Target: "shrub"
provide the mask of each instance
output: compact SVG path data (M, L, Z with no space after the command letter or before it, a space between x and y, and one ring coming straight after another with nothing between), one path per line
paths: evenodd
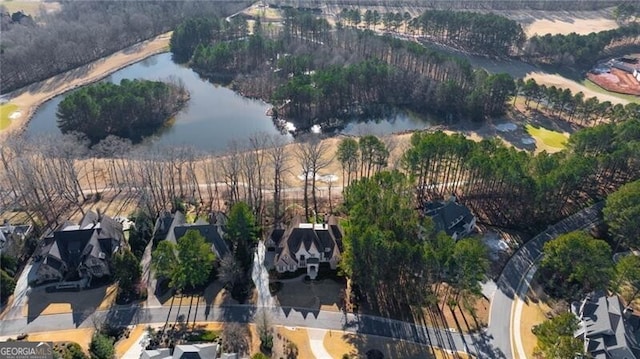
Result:
M12 277L3 270L0 270L0 302L3 303L7 300L9 296L13 294L15 287L16 282Z
M95 333L90 344L90 353L92 359L110 359L114 358L115 351L113 338L100 333Z
M220 336L220 331L204 330L202 331L196 332L191 335L188 340L192 342L212 342L217 340Z

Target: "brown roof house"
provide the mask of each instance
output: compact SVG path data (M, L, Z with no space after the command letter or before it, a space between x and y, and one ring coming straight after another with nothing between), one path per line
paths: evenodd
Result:
M293 272L305 267L310 279L316 279L320 263L328 263L331 269L336 269L341 257L342 237L343 235L335 217L331 216L321 224L305 223L300 223L300 217L296 217L290 227L286 230L275 229L267 243L276 247L274 262L275 269L280 273L288 271Z
M83 288L89 286L93 278L101 278L111 275L110 266L111 257L121 246L124 238L122 225L108 216L93 212L87 212L79 224L67 222L52 234L45 238L44 244L37 258L40 262L36 271L36 279L31 283L36 285L49 282L57 282L56 288Z

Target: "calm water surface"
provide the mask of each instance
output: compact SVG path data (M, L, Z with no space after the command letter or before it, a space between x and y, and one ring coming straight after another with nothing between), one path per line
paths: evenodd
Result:
M169 52L153 56L114 73L103 81L118 83L123 79L165 80L172 77L181 80L190 93L191 97L187 105L176 117L173 124L149 141L155 146L170 146L189 145L202 150L211 151L223 151L231 141L244 141L251 135L256 133L279 134L270 117L265 115L270 105L262 101L245 98L229 89L212 83L202 78L190 69L174 63ZM385 119L347 125L343 132L356 135L372 133L380 135L414 129L421 129L429 126L428 122L421 118L400 113ZM47 134L59 132L56 123L56 112L58 104L62 101L65 95L60 95L43 104L33 116L26 131L27 135Z

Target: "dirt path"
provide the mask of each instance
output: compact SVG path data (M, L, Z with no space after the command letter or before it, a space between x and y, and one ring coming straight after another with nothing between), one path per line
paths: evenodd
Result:
M167 51L171 34L169 32L120 51L91 63L53 77L47 80L33 84L5 95L9 102L19 107L11 116L12 120L8 127L0 132L0 144L11 134L15 134L24 130L30 119L40 105L52 98L73 89L99 80L118 70L158 53Z

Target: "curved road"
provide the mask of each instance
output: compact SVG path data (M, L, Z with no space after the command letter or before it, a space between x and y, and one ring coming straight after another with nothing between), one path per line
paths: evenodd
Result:
M497 288L491 302L489 325L487 333L495 346L502 354L501 358L518 358L525 359L520 355L514 355L512 341L520 342L520 338L514 338L514 333L519 332L519 327L515 328L513 322L516 296L522 300L526 298L529 283L535 271L536 265L541 258L543 246L546 242L566 233L587 228L599 222L604 202L600 202L555 224L526 243L514 254L505 266L497 282Z

